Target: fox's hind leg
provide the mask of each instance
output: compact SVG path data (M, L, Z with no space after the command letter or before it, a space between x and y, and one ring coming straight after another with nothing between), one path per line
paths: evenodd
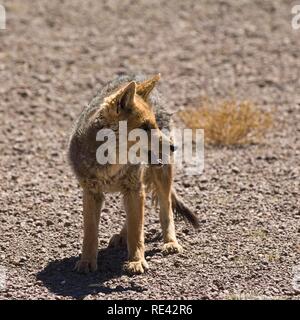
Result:
M175 233L175 228L172 207L172 201L171 197L172 189L172 182L173 170L172 165L166 165L161 168L152 168L152 176L154 181L155 186L160 207L160 221L162 229L164 242L163 251L165 254L182 252L182 247L178 243Z
M120 232L121 233L114 234L111 238L109 242L108 247L116 248L119 247L126 247L127 245L127 225L126 220L125 222Z
M93 194L88 190L84 188L83 193L83 208L84 230L84 236L83 241L82 254L80 259L75 266L75 270L82 273L86 273L90 271L96 271L97 269L98 240L98 228L100 216L100 212L104 201L104 197L103 194Z

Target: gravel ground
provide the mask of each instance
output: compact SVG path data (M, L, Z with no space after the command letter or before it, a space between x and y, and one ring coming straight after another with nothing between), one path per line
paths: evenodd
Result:
M293 267L300 264L300 219L299 200L300 136L299 55L300 32L291 29L291 1L240 1L174 1L103 1L89 0L41 1L3 0L7 15L7 29L0 32L0 264L7 272L6 287L0 291L0 298L9 299L222 299L248 298L299 299L299 294L292 285ZM82 237L81 192L66 160L66 145L71 126L81 110L103 83L124 72L162 73L160 88L173 111L193 104L202 97L223 98L234 95L239 99L250 99L264 109L274 111L274 127L263 143L238 149L205 147L205 170L201 176L185 176L179 172L176 177L177 190L200 216L201 228L197 232L180 220L177 224L178 237L185 250L182 254L164 257L159 249L162 245L158 216L149 206L146 221L146 256L151 269L146 275L129 277L122 272L121 266L126 257L126 251L106 248L110 236L118 230L124 219L124 213L118 197L108 199L100 221L99 271L90 275L77 275L72 269L80 254Z

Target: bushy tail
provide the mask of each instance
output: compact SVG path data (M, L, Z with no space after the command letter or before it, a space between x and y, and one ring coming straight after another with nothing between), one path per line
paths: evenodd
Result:
M196 229L200 227L199 221L196 215L187 207L173 189L172 194L172 208L175 215L177 214L182 216L184 219L185 220L192 224L192 226Z

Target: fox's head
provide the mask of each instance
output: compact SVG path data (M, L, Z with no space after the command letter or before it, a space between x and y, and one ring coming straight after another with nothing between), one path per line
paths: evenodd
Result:
M119 122L125 122L127 125L127 131L129 135L134 132L137 133L137 129L141 129L147 136L146 142L140 146L140 152L148 153L147 154L148 163L155 164L162 164L163 151L162 144L167 145L171 153L175 151L175 147L169 138L160 130L156 121L155 114L150 101L149 97L160 78L159 74L151 78L142 82L138 82L132 81L126 84L121 88L109 96L105 98L102 110L102 117L104 117L106 123L118 133ZM158 149L153 150L153 142L154 140L158 141L160 145ZM135 142L128 139L128 148L130 148Z

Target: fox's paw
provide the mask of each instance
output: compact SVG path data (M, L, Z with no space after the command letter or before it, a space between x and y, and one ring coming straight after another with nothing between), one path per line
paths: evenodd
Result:
M97 269L97 259L80 259L76 264L74 270L79 273L86 273L84 274L91 272L95 272Z
M121 235L119 234L114 234L111 238L109 242L108 247L115 248L122 247L126 247L127 245L127 239Z
M124 271L132 275L135 274L143 274L146 270L150 269L149 268L148 264L145 259L138 261L129 261L125 263L124 267Z
M181 245L180 245L176 242L169 242L164 244L162 250L163 254L167 255L168 254L180 253L183 252L183 249Z

